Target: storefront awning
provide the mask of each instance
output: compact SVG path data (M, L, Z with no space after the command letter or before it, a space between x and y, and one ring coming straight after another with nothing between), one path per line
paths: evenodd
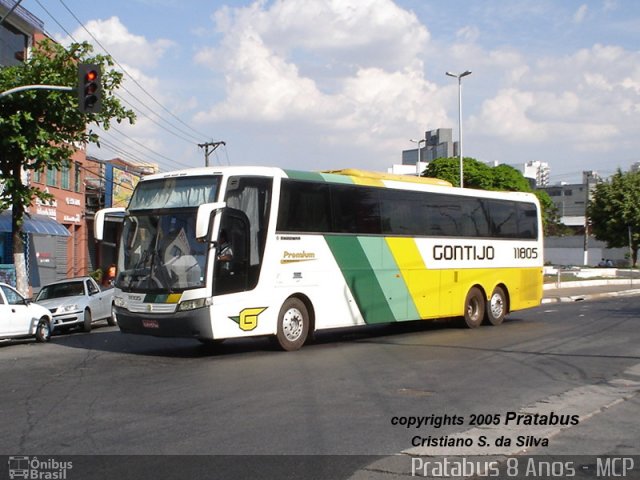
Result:
M65 226L59 223L55 220L49 217L43 215L33 214L28 215L24 214L23 233L44 235L63 236L67 237L71 235ZM12 211L5 211L0 214L0 232L12 232Z

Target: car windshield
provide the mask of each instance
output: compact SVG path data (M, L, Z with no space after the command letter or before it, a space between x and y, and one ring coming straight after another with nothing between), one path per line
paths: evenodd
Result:
M83 281L73 281L75 282L60 283L46 286L41 289L36 298L36 301L46 300L50 299L84 295Z
M177 291L204 286L207 244L195 241L196 209L182 209L160 214L131 214L124 219L122 242L119 257L119 272L115 285L123 290L146 291Z

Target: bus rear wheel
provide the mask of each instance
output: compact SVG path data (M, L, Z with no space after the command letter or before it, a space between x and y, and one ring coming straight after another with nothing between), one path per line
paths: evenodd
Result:
M505 292L501 287L495 287L486 307L485 319L486 323L495 326L500 325L503 321L507 312L507 304Z
M306 340L308 335L309 327L309 315L305 305L299 298L289 298L284 303L280 310L278 317L278 325L276 337L276 341L279 348L286 351L294 351L300 349Z
M464 307L464 323L469 328L476 328L480 326L484 318L485 304L484 296L478 287L472 287L469 291L466 297Z

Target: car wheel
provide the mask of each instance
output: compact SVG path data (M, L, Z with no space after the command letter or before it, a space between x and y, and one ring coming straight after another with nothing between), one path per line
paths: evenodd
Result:
M83 332L90 332L92 328L92 318L91 311L87 308L84 312L84 319L82 327Z
M107 320L109 326L116 326L117 324L117 317L115 307L112 303L111 308L111 313Z
M293 351L301 348L307 338L309 327L309 317L307 309L304 303L300 300L296 298L289 298L284 303L279 313L278 320L278 326L276 338L277 345L283 350L288 351Z
M496 326L500 325L503 321L507 312L507 304L505 292L501 287L496 287L493 292L486 306L485 319L485 323Z
M480 326L484 318L485 304L484 297L481 291L477 287L473 287L469 291L466 297L464 307L464 323L469 328L476 328Z
M48 320L43 317L38 323L35 334L36 341L43 343L49 341L51 337L51 328L50 324Z

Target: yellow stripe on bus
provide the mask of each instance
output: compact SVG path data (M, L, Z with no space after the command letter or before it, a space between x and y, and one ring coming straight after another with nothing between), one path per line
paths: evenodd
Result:
M413 238L386 237L386 241L396 262L416 308L421 318L427 318L432 317L437 314L438 304L439 272L427 270L422 257Z

